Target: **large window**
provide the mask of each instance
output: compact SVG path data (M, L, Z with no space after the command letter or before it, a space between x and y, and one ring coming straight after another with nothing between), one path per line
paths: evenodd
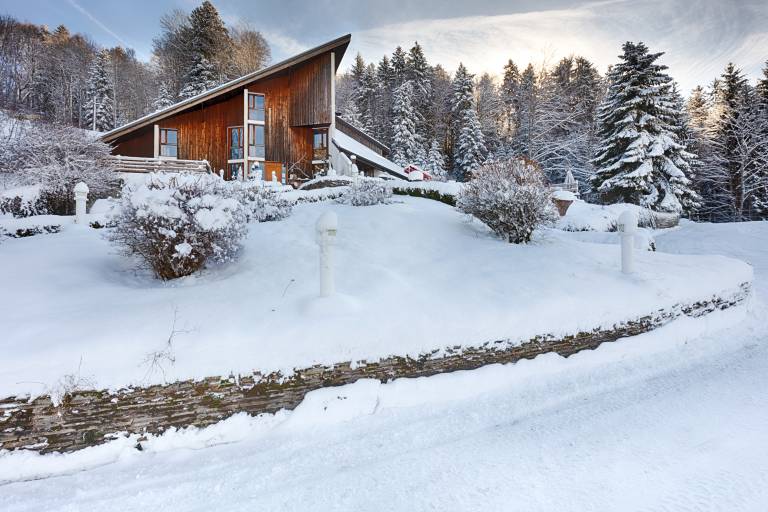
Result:
M249 123L248 128L248 142L249 146L248 151L248 157L251 159L265 159L265 126L263 125L253 124Z
M320 128L318 129L313 129L312 138L313 136L313 161L325 161L328 156L328 128Z
M265 96L260 94L248 93L248 121L265 122Z
M243 130L242 126L228 127L228 146L229 144L228 160L243 160Z
M170 129L162 128L159 130L160 138L160 156L165 157L174 158L178 158L178 131L175 129Z

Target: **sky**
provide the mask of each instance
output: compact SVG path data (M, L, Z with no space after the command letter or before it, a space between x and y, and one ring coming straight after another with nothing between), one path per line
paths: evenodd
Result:
M341 67L347 68L358 51L368 61L376 61L399 45L407 49L418 40L432 65L438 63L453 71L461 61L474 73L488 72L499 76L507 59L513 59L519 66L552 64L566 55L582 55L593 61L603 73L616 60L623 41L644 41L652 51L666 51L662 59L685 93L698 84L708 85L731 60L754 81L768 57L768 0L612 0L584 2L557 0L392 0L372 2L361 0L213 0L227 24L247 20L260 29L271 45L274 62L349 32L353 40ZM141 59L150 59L152 40L159 32L159 16L175 8L193 10L202 0L0 0L0 13L52 27L63 23L72 31L87 34L98 43L107 46L121 45L134 48Z

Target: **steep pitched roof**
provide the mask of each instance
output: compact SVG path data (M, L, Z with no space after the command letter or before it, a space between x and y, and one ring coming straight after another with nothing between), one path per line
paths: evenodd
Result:
M121 136L187 109L223 94L230 92L251 82L262 79L324 53L332 51L336 54L335 62L338 67L351 39L351 34L345 35L263 69L248 74L223 84L191 98L184 100L164 109L155 112L114 129L101 135L101 139L106 142L110 142Z

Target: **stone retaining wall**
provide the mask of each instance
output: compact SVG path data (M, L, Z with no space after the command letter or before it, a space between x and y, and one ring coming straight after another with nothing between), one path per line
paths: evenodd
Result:
M30 449L42 452L60 451L66 452L105 442L119 433L160 433L169 427L206 426L242 411L252 414L272 413L284 408L294 409L307 393L318 388L352 383L362 378L373 378L384 381L396 378L428 376L440 373L474 369L493 363L511 363L549 352L555 352L566 357L582 350L593 349L602 344L653 330L683 315L695 317L743 303L750 293L750 283L743 283L738 291L690 304L683 304L669 310L660 310L607 329L598 329L560 338L544 335L525 341L501 340L472 347L450 347L414 358L393 356L372 362L344 362L330 366L319 365L297 370L290 376L273 373L225 378L213 377L198 381L185 381L142 388L127 388L115 392L99 391L76 391L64 397L61 404L55 406L49 395L30 400L13 397L0 400L0 449Z

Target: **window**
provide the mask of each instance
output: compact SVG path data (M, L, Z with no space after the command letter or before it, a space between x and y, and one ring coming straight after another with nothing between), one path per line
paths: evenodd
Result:
M240 126L228 128L228 141L229 147L228 160L243 160L243 128Z
M328 128L322 128L320 129L313 129L313 161L323 161L327 159L328 155Z
M178 158L178 131L175 129L161 129L159 130L160 134L160 156L165 157L174 158Z
M243 167L243 163L229 163L230 179L237 180L241 178Z
M265 96L260 94L248 93L248 121L265 122Z
M249 122L248 129L248 142L249 146L248 151L248 157L256 159L265 159L265 125L251 124Z

